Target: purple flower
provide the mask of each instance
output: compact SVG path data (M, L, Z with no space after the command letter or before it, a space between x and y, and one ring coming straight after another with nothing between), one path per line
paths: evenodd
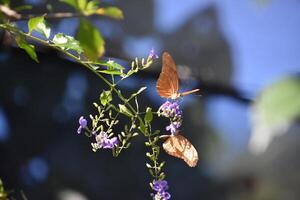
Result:
M83 129L87 127L87 121L82 115L79 119L79 127L77 131L78 134L80 134L82 130Z
M110 139L106 138L103 140L103 148L106 149L111 149L118 145L119 141L118 141L117 137L114 137Z
M166 130L171 132L171 134L175 134L182 124L182 110L181 110L177 101L172 102L166 101L159 109L159 111L158 111L161 115L170 119L170 125L166 127Z
M171 122L171 124L165 128L167 129L165 130L169 131L170 129L171 134L175 134L177 131L177 129L179 129L181 125L181 122L180 122L174 121L176 122Z
M148 58L153 60L154 59L158 59L159 58L154 49L152 48L149 53Z
M171 118L181 118L182 112L177 101L175 101L172 103L168 101L167 101L160 107L159 111L161 111L161 114L166 117Z
M156 190L156 194L151 194L152 197L153 195L154 200L167 200L171 198L170 192L169 194L166 190L168 190L169 189L168 184L169 183L165 180L157 180L159 181L154 181L152 188L155 192Z
M158 192L164 191L168 189L168 184L166 180L157 180L159 181L155 181L153 185L153 190L154 190Z
M96 134L96 139L98 148L108 149L112 149L113 148L119 144L119 142L117 138L118 137L108 138L108 137L106 132L100 132L97 136Z

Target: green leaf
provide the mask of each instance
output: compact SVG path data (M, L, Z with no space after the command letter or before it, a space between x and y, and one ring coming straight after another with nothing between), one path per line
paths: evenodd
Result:
M130 100L137 96L145 90L148 88L146 87L141 87L137 92L132 94L129 99Z
M146 129L145 125L142 120L139 120L140 124L139 122L139 126L138 128L145 136L146 134Z
M77 34L77 38L79 41L84 51L85 56L89 59L94 61L95 60L96 60L104 54L105 47L104 49L105 42L101 34L93 24L92 24L87 20L83 18L81 18Z
M162 171L159 175L159 180L161 180L165 179L165 175Z
M123 104L119 104L119 107L120 113L124 114L130 117L134 116L133 115L129 109L124 105Z
M86 7L87 2L85 1L87 0L77 0L77 4L80 11L84 11Z
M19 35L18 34L15 38L16 42L20 48L21 48L26 51L26 52L32 59L38 63L39 62L37 58L37 55L35 51L35 47L32 45L27 43L24 37L23 37Z
M260 117L262 123L268 126L272 127L275 125L288 122L292 122L293 120L300 119L300 78L287 78L280 81L270 86L263 90L263 91L254 104L254 110Z
M123 67L119 64L112 60L110 60L103 64L104 65L110 67L114 69L117 69L122 70L125 68Z
M123 73L118 70L97 70L98 72L106 74L115 75L120 75Z
M100 95L100 101L103 106L108 105L106 104L112 101L112 96L111 91L103 91Z
M34 30L40 33L41 34L47 39L49 38L51 30L46 24L45 19L44 21L44 16L38 16L40 17L35 17L30 19L28 22L28 26L29 34L31 34L33 30Z
M146 167L148 168L152 168L152 166L148 163L146 163Z
M161 130L155 130L153 134L151 135L159 135L160 131Z
M94 1L89 1L87 4L85 9L84 12L86 15L91 15L95 13L99 6L99 1L97 0L92 0Z
M112 18L117 19L119 20L124 18L123 13L119 8L115 7L111 7L113 6L109 7L101 8L97 9L96 14L107 16Z
M71 36L66 35L62 33L59 33L55 35L53 39L53 43L57 46L63 49L64 50L73 50L77 52L79 54L81 54L83 51L79 43L80 42L76 40Z
M151 169L149 169L149 172L151 176L155 177L154 171Z
M153 108L147 107L146 112L144 119L145 123L148 124L152 121L153 118L152 109Z
M1 0L1 4L3 4L9 6L10 2L10 0Z

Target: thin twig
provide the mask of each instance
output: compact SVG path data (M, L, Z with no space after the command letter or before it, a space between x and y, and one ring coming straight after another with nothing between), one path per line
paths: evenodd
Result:
M43 15L44 14L30 14L24 15L26 14L21 14L7 6L3 5L0 5L0 12L4 14L10 21L19 21L28 20L35 17ZM66 12L58 12L56 13L47 13L45 16L46 19L59 19L70 18L74 18L84 16L91 16L80 13Z
M56 13L49 13L45 15L45 19L57 19L74 18L83 16L87 16L85 15L80 13L64 12L58 12ZM43 15L41 14L30 14L28 15L20 15L20 18L18 19L12 19L12 21L17 21L28 20L35 17Z

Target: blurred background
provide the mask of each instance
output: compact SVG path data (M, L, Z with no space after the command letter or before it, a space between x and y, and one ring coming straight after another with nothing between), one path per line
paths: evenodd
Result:
M176 61L181 81L181 89L201 88L201 96L193 95L183 98L181 104L184 111L184 122L181 131L194 145L198 151L200 159L197 168L189 168L183 161L169 156L162 152L162 158L167 161L165 170L173 199L246 200L300 200L300 160L299 156L300 144L300 0L187 0L183 1L165 0L105 0L100 1L123 9L125 20L116 21L105 18L90 18L101 31L106 41L106 58L119 58L117 61L126 66L136 57L146 57L152 47L160 54L164 51L169 51ZM15 47L4 47L1 41L0 64L0 176L8 190L13 190L13 195L20 199L19 190L23 191L29 200L40 199L74 200L115 199L150 199L149 175L145 166L145 150L142 137L133 141L131 147L116 159L112 157L109 151L92 152L89 138L77 134L78 118L94 112L92 103L98 100L100 93L105 86L96 76L79 65L67 60L52 50L38 47L40 64L35 63L21 50ZM149 105L156 109L164 102L156 93L155 86L161 67L160 58L150 69L125 81L121 86L125 93L135 91L142 86L147 86L148 90L141 97L143 106ZM57 1L36 0L12 1L13 5L31 4L35 7L29 12L37 14L47 12L47 4L51 4L54 12L73 11L70 7ZM71 18L62 20L49 20L54 33L62 32L71 35L75 34L79 19ZM156 123L155 127L163 131L166 124ZM26 21L16 22L26 30Z

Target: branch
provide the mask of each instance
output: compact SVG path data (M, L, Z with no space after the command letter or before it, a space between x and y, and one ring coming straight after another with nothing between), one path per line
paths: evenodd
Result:
M84 16L88 16L80 13L64 12L58 12L56 13L49 13L45 15L45 19L59 19L70 18L74 18ZM30 14L28 15L20 15L20 18L16 19L12 19L12 21L19 21L28 20L35 17L43 15L41 14Z
M28 20L31 18L38 17L36 16L40 16L43 14L29 14L27 15L21 14L4 5L0 5L0 12L2 12L6 17L10 19L10 21L19 21ZM58 12L56 13L49 13L45 15L45 18L48 19L56 19L71 18L85 16L91 16L80 13L64 12Z

